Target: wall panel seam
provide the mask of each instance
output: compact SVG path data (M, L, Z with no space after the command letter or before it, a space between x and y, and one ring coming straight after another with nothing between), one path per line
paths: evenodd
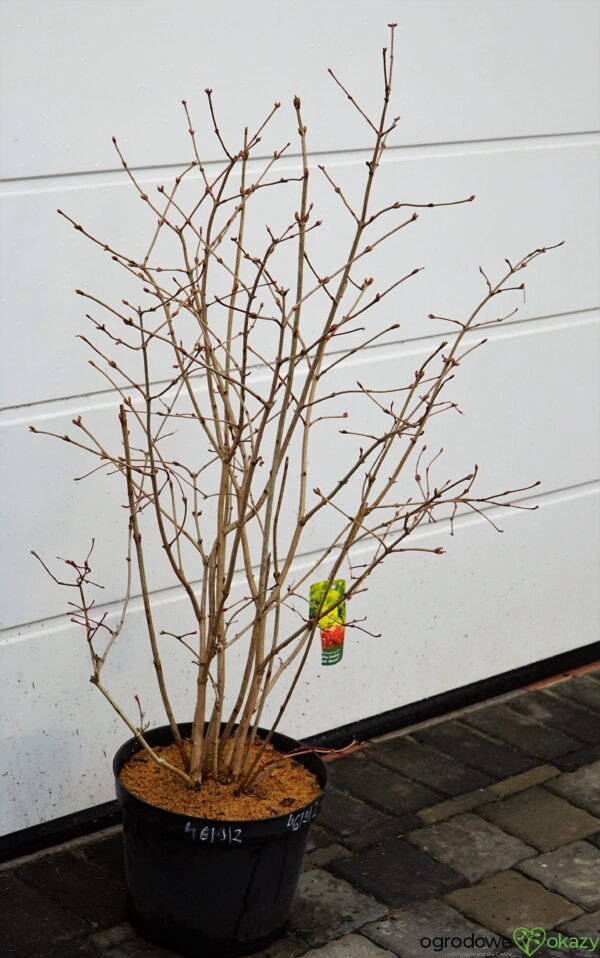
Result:
M554 489L524 497L518 500L519 504L538 504L542 508L562 506L576 500L600 494L600 477L558 489ZM36 620L0 628L0 647L32 638L40 634L61 630L70 626L66 615L62 613ZM151 591L152 600L160 605L184 600L183 590L178 586L172 586ZM448 521L440 520L432 527L424 528L414 535L413 541L421 540L437 536L448 536ZM459 530L487 522L484 517L467 512L456 515L455 526ZM300 570L303 565L309 565L313 559L322 550L316 549L309 552L298 554L296 569ZM96 611L116 612L120 610L123 599L115 599L104 604L100 603L95 606ZM137 604L141 597L138 593L131 596L128 615L133 615L143 607ZM500 507L490 507L480 510L494 518L500 517L508 511ZM23 635L17 634L21 629L30 630L36 626L43 626L48 623L57 623L49 628L41 628L34 632L29 631ZM368 552L370 547L366 545L355 550L355 555L361 555Z
M575 331L600 322L600 305L594 307L555 314L549 314L509 321L487 328L484 333L491 346L494 340L516 338L520 335L540 335L549 334L569 326ZM76 402L105 397L107 401L96 405L84 406L82 411L107 408L118 402L118 393L113 389L109 388L61 397L50 398L0 407L0 418L4 414L21 410L36 410L33 414L34 419L52 418L61 414L61 410L51 411L52 404ZM384 361L387 357L386 351L394 350L396 356L408 355L420 352L419 344L426 344L447 338L447 332L439 331L427 335L391 340L384 344L376 344L366 347L361 354L363 358L375 356L379 353ZM0 420L0 429L29 422L30 416ZM205 379L202 373L189 377L200 384ZM152 380L153 387L163 385L171 380ZM250 366L254 372L266 367L260 364ZM332 350L329 354L332 358L341 353L341 350ZM47 413L37 411L39 407L50 407ZM409 348L403 351L398 349L406 344ZM533 328L535 324L543 324L540 329ZM569 317L577 317L570 323ZM478 335L474 330L470 337Z
M600 134L600 129L560 133L528 134L519 136L391 145L387 147L384 162L388 163L395 162L402 154L414 159L413 154L453 156L468 153L504 153L512 148L516 151L530 148L555 147L569 148L593 145ZM44 182L51 180L61 181L59 187L64 190L63 180L82 178L86 181L119 176L119 183L127 184L126 175L120 165L100 170L73 170L19 177L0 177L0 194L18 195L37 191L25 189L20 191L10 189L12 184ZM370 157L372 149L356 147L330 151L316 150L310 156L311 166L324 161L340 166L340 162L354 163ZM188 163L188 158L177 162L165 164L131 165L131 171L151 178L174 174ZM301 159L300 154L290 153L280 162L282 167L298 165ZM271 159L271 154L263 156L253 156L252 165L259 165ZM222 166L222 160L209 160L204 162L205 168ZM40 192L53 190L50 186L43 188ZM495 150L493 144L500 144Z

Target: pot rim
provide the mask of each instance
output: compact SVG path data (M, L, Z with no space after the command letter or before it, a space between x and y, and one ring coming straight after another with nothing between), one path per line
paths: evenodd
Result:
M114 756L112 765L118 801L122 806L121 793L128 803L143 812L165 816L174 823L188 823L193 827L208 827L222 828L233 826L237 828L254 826L283 824L292 816L300 815L314 808L316 813L305 822L310 823L317 815L327 786L328 776L326 765L317 752L309 752L305 753L318 768L309 770L315 774L319 781L320 791L311 801L300 807L281 814L263 818L241 819L230 819L226 818L212 819L172 811L146 801L129 790L120 779L120 772L126 762L138 751L142 751L142 747L136 737L132 736L120 746ZM288 744L293 748L303 743L280 732L274 732L271 741L277 739L284 745ZM145 735L170 734L170 725L164 725L148 729ZM179 730L184 734L191 729L192 723L177 723ZM258 733L267 733L269 729L259 728ZM300 756L293 756L292 761L299 761Z

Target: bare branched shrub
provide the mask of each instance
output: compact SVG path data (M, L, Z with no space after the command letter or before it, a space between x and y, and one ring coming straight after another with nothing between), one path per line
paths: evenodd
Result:
M399 120L389 116L394 58L394 26L383 56L383 100L378 119L372 119L330 70L331 75L371 131L373 142L359 203L345 194L324 165L311 173L300 98L293 99L302 166L298 176L278 170L289 143L261 164L257 149L278 102L255 132L245 130L242 145L226 144L217 124L211 89L206 91L213 130L225 157L216 170L204 165L187 104L183 102L194 157L169 188L159 186L156 198L147 194L114 141L122 166L156 222L143 256L126 253L99 239L65 213L60 214L142 285L139 302L106 303L92 293L76 290L105 316L88 315L97 339L82 337L95 354L92 363L121 398L118 448L108 449L79 416L73 422L75 433L56 437L82 449L123 480L129 516L128 587L121 618L113 630L94 612L90 559L68 563L75 579L62 583L76 591L75 620L85 628L95 683L148 752L164 765L145 739L143 712L129 718L107 690L101 673L124 623L131 583L131 558L135 554L152 658L162 701L184 764L177 774L196 788L205 774L228 774L244 789L252 782L258 760L250 754L269 696L284 676L289 684L271 727L276 730L302 673L321 617L336 606L324 598L316 614L308 615L308 585L323 568L330 584L348 568L347 601L364 589L370 574L390 556L413 551L441 554L443 549L409 545L412 532L441 517L453 520L459 506L480 513L485 505L512 505L511 496L532 486L481 496L475 491L477 466L436 486L423 437L431 418L456 408L444 389L462 362L480 343L465 342L466 334L508 318L483 312L501 296L522 293L521 272L548 248L538 248L514 262L494 281L481 270L486 287L466 318L430 317L450 324L453 336L435 347L407 383L383 389L353 379L349 361L395 332L399 323L378 321L383 300L421 271L414 267L381 290L363 271L371 254L417 221L417 208L470 203L475 197L424 204L394 201L372 210L373 185L386 145ZM180 635L156 630L144 538L153 524L174 580L189 602L190 630ZM189 650L198 677L190 756L183 747L163 674L158 634L169 636ZM324 176L341 203L348 222L346 246L338 230L331 243L338 262L323 272L311 248L321 226L309 198L312 175ZM340 446L347 442L348 453L334 481L309 482L309 463L315 428L326 420ZM280 195L279 218L291 212L278 228L260 222L260 197L275 190ZM309 530L318 528L325 515L328 541L310 549L311 561L297 570ZM227 659L240 655L245 664L239 689L227 688ZM353 563L353 549L369 544L366 562ZM243 579L242 594L234 593L236 576ZM226 686L232 705L225 713Z

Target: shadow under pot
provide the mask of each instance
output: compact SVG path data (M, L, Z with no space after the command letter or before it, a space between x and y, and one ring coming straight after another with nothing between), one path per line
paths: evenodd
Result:
M315 774L322 792L309 804L288 814L257 820L229 821L190 817L155 807L132 794L118 778L123 765L141 748L134 737L117 750L113 764L117 797L123 811L123 835L129 918L136 931L145 938L192 958L233 958L258 952L273 942L286 928L303 862L310 825L319 813L327 779L326 767L317 754L310 753L292 758ZM173 741L169 726L149 730L145 737L151 746L168 745ZM276 732L270 741L283 754L298 748L299 742ZM178 725L183 738L191 736L191 722Z

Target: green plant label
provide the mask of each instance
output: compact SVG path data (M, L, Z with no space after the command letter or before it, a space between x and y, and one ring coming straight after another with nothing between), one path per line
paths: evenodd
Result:
M322 665L330 665L337 664L342 658L346 619L346 604L345 600L346 588L345 579L335 579L329 589L327 580L315 583L310 587L309 614L310 619L321 612L318 622L321 636L322 656Z

